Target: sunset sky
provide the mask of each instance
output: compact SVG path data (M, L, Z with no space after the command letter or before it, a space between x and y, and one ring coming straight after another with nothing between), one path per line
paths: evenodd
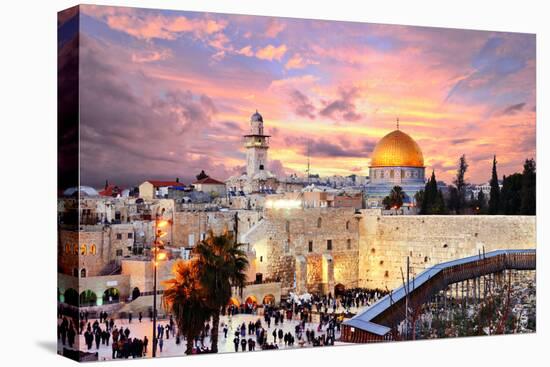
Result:
M180 178L186 184L203 168L211 177L222 180L243 171L245 157L241 137L248 131L250 115L257 109L263 115L266 133L271 135L270 169L279 175L305 172L308 142L310 146L312 173L323 175L367 175L371 153L377 141L395 128L395 119L399 117L401 130L412 136L422 148L428 173L434 168L439 179L451 182L460 155L465 154L470 166L466 177L472 184L489 180L493 154L497 155L499 175L520 171L525 158L535 157L535 35L523 34L342 22L109 7L80 6L80 63L81 183L100 187L106 180L122 185L136 185L146 179ZM69 19L60 27L69 27L74 20Z

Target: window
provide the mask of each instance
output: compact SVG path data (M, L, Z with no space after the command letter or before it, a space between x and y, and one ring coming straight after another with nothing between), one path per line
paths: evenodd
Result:
M93 243L90 247L90 253L91 255L95 255L97 251L95 243L94 245Z
M117 257L121 257L123 254L123 250L121 249L117 249L116 251L116 255Z
M87 246L84 244L83 243L80 247L80 254L82 255L86 255L87 253Z
M85 278L86 276L86 269L82 268L84 269L81 269L80 274L81 278Z
M73 247L73 253L74 255L78 255L79 251L79 246L78 244L74 244Z
M390 178L394 178L394 171L393 168L390 172Z
M286 232L290 232L290 223L291 222L287 221L286 220L285 227Z
M121 233L117 233L116 235L116 239L119 240L123 239L122 238L122 234Z
M133 237L133 233L128 233L127 236L128 239L132 239Z
M259 165L259 170L264 170L264 165L262 164Z
M332 240L330 239L328 240L327 241L327 250L332 250Z
M346 223L346 230L349 230L350 226L350 222L348 220Z
M320 218L318 218L317 223L317 228L321 228L322 223L322 219Z
M347 249L350 250L351 248L351 239L347 239Z
M263 256L260 256L260 262L263 262Z
M71 246L68 242L65 246L65 252L66 254L70 254L71 252Z
M313 252L313 241L309 241L308 244L308 252Z

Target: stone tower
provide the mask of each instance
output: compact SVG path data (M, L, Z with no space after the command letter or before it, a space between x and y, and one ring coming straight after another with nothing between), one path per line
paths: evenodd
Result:
M244 136L247 159L247 176L251 179L260 172L267 170L267 151L269 147L269 135L264 135L263 118L257 111L251 116L250 123L250 134Z

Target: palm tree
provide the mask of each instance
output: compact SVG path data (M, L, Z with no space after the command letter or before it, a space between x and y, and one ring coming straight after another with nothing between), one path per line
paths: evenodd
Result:
M202 241L194 248L193 253L201 267L200 278L201 283L207 294L208 306L212 312L211 349L212 353L217 353L218 349L218 334L221 309L227 305L232 295L232 288L235 287L241 292L245 285L246 279L246 271L249 265L246 254L242 249L242 244L238 244L233 237L227 234L215 237L211 231L206 240Z
M192 354L194 338L202 332L205 322L209 320L212 315L211 309L207 302L208 295L200 280L201 277L199 263L195 258L191 260L181 260L176 262L173 267L174 278L163 282L165 288L162 299L163 305L167 311L171 312L174 317L179 330L186 338L186 354Z

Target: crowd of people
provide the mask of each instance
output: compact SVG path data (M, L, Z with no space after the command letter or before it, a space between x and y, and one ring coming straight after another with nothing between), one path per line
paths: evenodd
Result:
M247 304L239 306L230 305L223 310L222 314L227 315L227 322L222 321L219 329L225 340L232 336L235 352L276 349L297 346L320 346L333 345L340 331L342 321L350 315L350 309L363 307L371 305L387 293L379 289L373 290L356 288L339 292L338 296L307 294L307 296L290 297L278 305L263 305L263 316L258 316L256 321L243 322L233 329L232 318L238 314L247 314L258 315L258 309L256 304ZM88 312L84 311L78 315L79 323L73 317L63 316L58 326L58 338L64 346L74 347L76 334L83 335L87 350L91 352L98 351L102 345L107 347L111 342L112 358L141 358L147 354L150 341L146 335L142 338L132 336L128 326L133 320L132 312L127 314L128 325L118 327L105 311L98 313L99 319L90 320ZM174 339L176 345L182 344L183 340L171 315L168 322L159 322L156 331L156 341L151 347L156 349L158 355L163 352L165 340ZM202 331L194 340L193 354L210 353L211 347L205 339L210 336L211 328L210 323L206 323ZM285 332L284 323L294 320L295 328ZM142 313L138 312L137 321L142 323ZM149 317L153 316L151 311Z

